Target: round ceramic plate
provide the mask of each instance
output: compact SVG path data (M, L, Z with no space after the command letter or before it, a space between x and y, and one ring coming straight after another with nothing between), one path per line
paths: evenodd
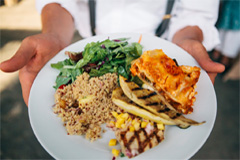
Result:
M38 140L48 153L56 159L102 159L107 160L112 158L111 149L108 145L109 140L114 137L114 133L108 129L106 133L104 133L102 138L94 142L91 142L85 139L84 136L68 136L61 120L57 115L53 113L52 108L54 104L54 96L55 90L53 87L56 77L59 72L55 69L51 68L50 64L66 59L68 57L63 53L66 51L74 51L78 52L83 50L85 45L90 42L102 41L108 38L113 39L128 37L130 38L129 42L136 42L139 40L140 34L126 33L122 34L112 34L96 36L79 41L69 46L61 51L42 68L34 82L30 93L29 104L29 116L31 125ZM214 88L207 74L203 69L201 73L196 90L198 93L196 96L196 101L193 106L194 110L192 114L185 116L199 122L206 121L205 124L198 126L193 126L187 129L181 129L175 126L167 126L165 132L165 140L155 147L141 154L133 159L189 159L199 150L206 141L210 134L214 125L217 110L216 99ZM198 66L198 63L186 52L177 46L165 40L152 36L143 34L141 44L144 46L143 51L155 49L162 49L169 57L174 58L178 61L179 65L185 65ZM122 158L122 160L129 159L126 157Z

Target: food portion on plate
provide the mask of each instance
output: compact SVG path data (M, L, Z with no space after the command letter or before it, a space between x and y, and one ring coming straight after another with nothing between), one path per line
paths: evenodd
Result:
M144 52L142 56L138 59L133 62L131 69L132 74L139 77L145 84L153 89L160 95L164 96L169 102L172 106L176 108L178 112L186 114L190 114L193 110L192 106L195 100L195 96L196 92L195 93L196 84L199 78L200 74L200 67L193 66L195 67L182 65L183 66L178 66L177 62L173 60L169 57L160 49L153 50Z
M113 102L121 108L131 113L139 116L144 117L158 123L163 123L167 125L176 125L180 127L181 128L187 128L192 125L198 125L202 124L187 118L186 118L175 110L168 102L164 97L152 90L143 88L135 83L127 80L127 79L121 76L120 77L119 79L121 88L122 89L124 94L119 94L121 93L118 88L118 91L113 90L112 98ZM129 98L130 102L125 100L123 100L127 98Z
M162 141L164 140L164 134L165 126L159 117L145 110L140 108L126 96L124 94L123 90L119 87L113 91L112 98L113 102L125 111L122 113L112 112L116 120L108 122L108 127L112 129L115 133L116 137L121 147L121 152L129 158L134 157L158 145Z
M55 103L53 110L62 120L68 134L73 135L83 135L92 141L98 140L105 131L100 126L104 124L115 133L116 139L110 141L108 145L113 146L119 143L122 150L112 149L112 152L115 158L120 154L132 158L158 145L164 138L165 125L174 125L182 128L186 128L203 124L205 122L198 122L184 117L184 114L189 114L193 112L193 105L196 93L195 88L200 75L200 68L189 66L179 66L176 61L169 57L160 49L145 51L142 55L142 45L139 43L129 43L127 37L113 40L107 39L103 41L88 43L82 52L65 52L70 57L66 60L50 65L54 68L60 70L60 72L56 79Z
M112 102L111 98L111 94L118 84L117 83L117 74L108 73L102 76L98 77L94 77L90 78L89 74L85 72L83 74L79 75L75 81L71 84L61 87L56 91L55 96L55 105L53 108L54 113L58 114L61 118L67 131L67 134L72 135L85 135L86 138L93 141L101 137L102 132L104 132L100 125L108 122L113 119L112 112L115 111L115 112L119 111L118 107Z
M119 143L121 147L121 154L127 156L128 158L132 158L156 146L162 141L164 140L164 132L165 128L164 124L160 122L158 123L155 122L148 119L142 118L144 117L137 116L128 112L124 111L124 112L119 114L116 112L112 113L116 119L115 121L111 121L108 123L108 127L112 129L115 133L116 139ZM112 95L117 97L119 95L123 94L122 90L119 88L112 93L118 95ZM125 101L129 101L130 100L125 97ZM114 156L118 156L118 154L114 154Z

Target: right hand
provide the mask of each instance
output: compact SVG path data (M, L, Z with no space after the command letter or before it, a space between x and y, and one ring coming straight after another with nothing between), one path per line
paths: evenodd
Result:
M31 36L30 36L24 39L21 44L20 48L18 50L12 58L1 63L0 65L0 69L5 72L13 72L19 70L19 79L21 84L23 97L26 104L28 105L28 101L30 90L34 80L38 73L45 64L55 55L62 49L65 47L60 41L58 37L56 35L48 33L43 33Z
M218 73L222 73L225 69L224 65L212 61L209 56L206 49L205 48L202 43L203 39L203 34L201 30L198 26L188 26L180 30L176 33L175 34L173 38L173 42L186 51L195 58L195 59L204 70L208 73L209 77L213 84L214 84L215 78L216 77Z

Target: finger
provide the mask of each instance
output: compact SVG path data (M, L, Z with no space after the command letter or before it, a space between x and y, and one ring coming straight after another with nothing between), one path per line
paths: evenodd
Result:
M0 64L0 69L5 72L12 72L16 71L20 69L28 63L31 58L35 55L35 49L36 47L32 40L28 40L31 38L28 38L24 39L20 47L13 57L10 59L5 61Z
M200 59L199 64L202 68L208 72L215 73L221 73L225 70L225 66L223 64L212 61L210 58L205 59L207 60L201 60Z
M195 43L195 46L193 46L193 49L192 49L190 54L192 55L202 68L208 72L215 73L221 73L225 70L225 66L223 64L212 61L209 56L205 48L201 45Z

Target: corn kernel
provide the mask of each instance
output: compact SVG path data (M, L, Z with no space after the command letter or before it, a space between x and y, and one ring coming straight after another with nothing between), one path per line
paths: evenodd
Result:
M162 123L158 123L157 126L158 129L160 130L164 130L165 128L163 124Z
M123 114L124 113L120 113L117 117L117 119L122 118Z
M130 132L134 132L134 130L135 130L133 126L130 126L129 128Z
M133 120L129 117L127 120L129 122Z
M134 129L137 130L139 130L140 126L140 123L136 122L134 125Z
M145 128L147 126L148 122L142 121L141 124L141 128Z
M121 124L121 128L123 129L126 128L126 124Z
M115 122L113 121L108 122L113 125L115 125Z
M112 112L112 114L116 119L118 117L118 113L116 112Z
M115 127L117 128L121 128L121 124L117 122L116 121Z
M123 119L127 120L129 116L128 113L124 113L122 116Z
M117 121L117 123L122 124L126 121L122 118L119 118Z
M120 151L116 149L112 149L112 154L117 157L119 155Z
M115 139L111 139L109 142L109 146L115 146L117 144L117 140Z
M133 119L132 123L133 125L137 122L136 119Z

